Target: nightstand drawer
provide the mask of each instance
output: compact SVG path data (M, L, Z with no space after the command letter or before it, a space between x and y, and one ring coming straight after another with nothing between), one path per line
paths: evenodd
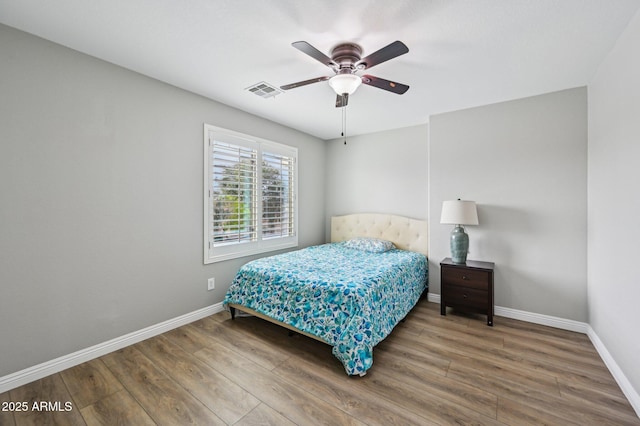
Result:
M487 310L488 298L488 292L486 291L474 289L466 287L461 287L452 285L452 286L445 287L444 296L447 302L447 305L453 306L457 306L461 308L467 308L484 312Z
M442 269L442 281L444 281L448 284L455 285L487 291L489 288L489 272L476 270L446 267Z
M494 298L494 263L469 260L464 264L456 264L450 258L446 258L440 263L441 269L441 315L446 315L447 306L464 311L487 314L487 325L493 326Z

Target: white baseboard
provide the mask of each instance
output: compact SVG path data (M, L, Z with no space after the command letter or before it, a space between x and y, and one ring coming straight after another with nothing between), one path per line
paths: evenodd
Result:
M439 294L428 293L427 296L428 301L431 302L435 303L440 304L441 298Z
M588 326L587 334L600 356L625 395L638 416L640 418L640 394L633 387L620 368L603 343L592 328Z
M63 356L0 378L0 394L23 385L88 361L168 331L222 311L223 309L222 303L218 303L148 327L76 352Z
M589 326L587 323L546 315L528 312L505 307L495 306L494 309L494 315L523 321L552 327L587 334ZM428 293L428 301L440 304L440 295Z
M534 313L503 307L496 306L494 309L494 315L514 319L521 320L527 322L543 325L575 332L586 334L589 327L587 323L546 315Z
M595 332L589 324L572 320L534 313L496 306L493 311L495 315L524 321L585 334L589 337L595 348L623 392L640 418L640 395L633 387ZM428 301L440 304L441 298L439 294L434 294L428 293Z

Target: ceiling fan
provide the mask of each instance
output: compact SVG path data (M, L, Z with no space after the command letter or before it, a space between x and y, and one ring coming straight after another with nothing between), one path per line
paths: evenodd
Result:
M325 76L302 81L281 86L281 90L288 90L314 83L328 80L330 85L337 94L336 107L343 107L347 105L349 96L354 93L361 83L399 94L404 94L410 86L366 74L359 77L356 73L364 70L404 54L409 51L406 45L400 41L396 41L361 59L362 50L359 45L352 43L342 43L333 48L329 57L305 41L298 41L291 44L297 49L334 70L335 76Z

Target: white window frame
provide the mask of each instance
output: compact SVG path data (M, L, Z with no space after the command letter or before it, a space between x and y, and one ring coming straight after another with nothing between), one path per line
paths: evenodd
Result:
M205 123L204 129L204 263L206 264L298 246L298 171L297 164L298 152L297 148L231 130L210 125ZM294 159L293 175L293 235L284 237L268 238L263 238L262 231L262 209L261 194L257 194L258 200L256 204L257 230L257 239L253 241L220 245L215 245L211 238L213 234L211 229L213 212L211 212L213 196L211 186L212 178L211 149L216 138L220 141L228 142L240 146L256 149L258 153L257 160L257 189L262 187L262 158L263 152L291 157Z

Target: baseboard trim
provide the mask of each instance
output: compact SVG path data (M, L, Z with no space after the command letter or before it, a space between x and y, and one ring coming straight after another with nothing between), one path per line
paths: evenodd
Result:
M587 323L546 315L497 306L494 306L494 315L523 321L552 327L581 333L586 335L589 327ZM428 293L428 300L431 302L440 304L441 299L439 294L432 294Z
M494 315L514 319L521 320L527 322L543 325L575 332L586 334L588 329L588 324L583 322L576 321L562 318L523 311L509 308L496 306L494 310Z
M591 326L588 326L587 334L600 356L627 398L638 416L640 418L640 394L635 390L605 346Z
M0 378L0 394L23 385L88 361L168 331L222 311L223 309L222 303L218 303L186 314L113 339L37 365Z

